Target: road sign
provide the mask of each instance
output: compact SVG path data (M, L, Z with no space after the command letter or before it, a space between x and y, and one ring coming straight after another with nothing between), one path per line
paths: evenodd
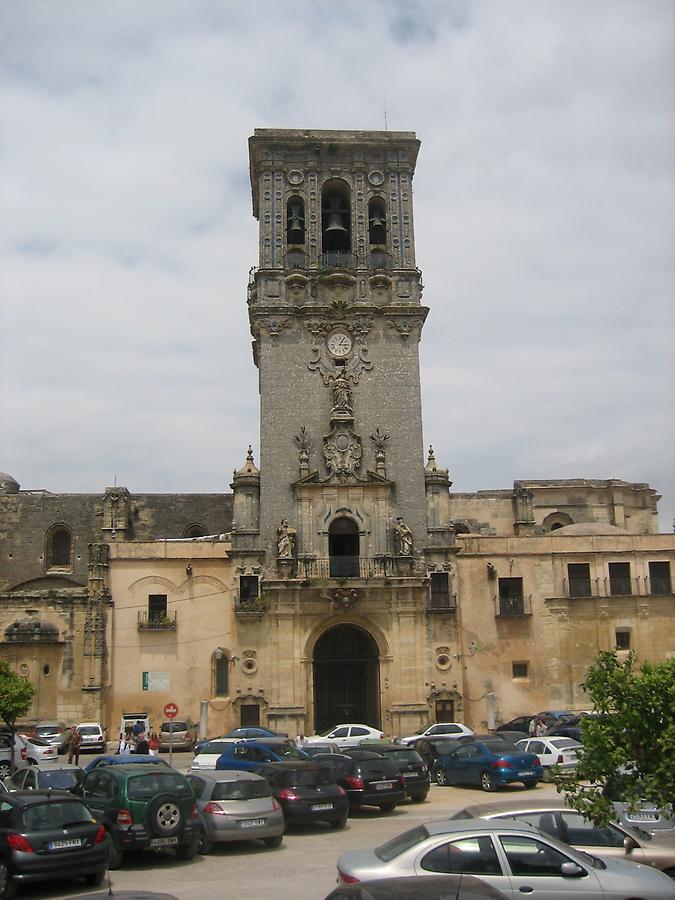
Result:
M168 719L173 719L177 716L178 712L178 706L174 703L167 703L164 708L163 712Z

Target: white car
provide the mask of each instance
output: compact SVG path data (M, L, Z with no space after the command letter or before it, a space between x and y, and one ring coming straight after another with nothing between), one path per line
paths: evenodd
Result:
M209 741L202 746L200 751L194 758L191 766L189 770L192 773L205 770L212 771L216 769L216 763L218 759L223 753L227 752L231 745L239 740L235 738L231 739L221 738L215 740Z
M423 727L413 734L399 738L400 743L406 744L423 737L443 737L451 739L456 739L465 736L470 736L474 734L473 730L461 723L449 722L442 722Z
M81 751L94 750L101 753L105 753L107 749L107 742L105 733L100 723L96 722L84 722L76 726L76 730L79 731L81 739L80 748Z
M322 734L318 734L307 737L304 743L309 745L320 743L333 742L341 749L358 746L361 741L368 740L381 740L384 736L382 731L363 724L355 724L350 723L337 725L329 731Z
M14 762L17 769L23 768L29 765L34 765L53 762L58 764L58 747L52 745L42 738L38 737L30 737L16 733L14 746L15 756Z
M544 778L548 781L550 767L557 766L564 770L569 770L575 768L578 762L578 749L583 745L571 738L551 736L553 737L535 737L518 741L515 746L526 752L536 754L539 758L544 769Z

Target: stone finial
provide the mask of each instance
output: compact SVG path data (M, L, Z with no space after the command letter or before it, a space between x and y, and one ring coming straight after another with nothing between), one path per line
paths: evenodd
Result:
M240 470L234 470L234 478L249 476L260 476L260 470L255 466L252 447L250 444L248 448L245 464Z
M428 453L428 461L424 471L428 472L437 472L437 467L433 448L434 447L430 445Z

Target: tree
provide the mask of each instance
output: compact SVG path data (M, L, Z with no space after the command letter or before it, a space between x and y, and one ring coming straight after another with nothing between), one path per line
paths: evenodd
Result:
M597 716L582 719L581 730L583 748L577 768L567 773L555 772L551 776L558 790L568 793L570 805L597 824L605 824L615 816L611 801L599 788L609 786L608 794L636 809L641 799L648 799L672 817L675 791L675 658L656 664L645 662L635 669L635 655L631 652L624 661L619 661L616 651L602 651L591 665L582 686L591 699Z
M31 705L33 696L35 691L33 686L26 677L16 674L5 660L0 660L0 716L8 726L11 734L11 760L12 768L15 769L14 752L15 734L16 730L15 726L16 720L27 712Z

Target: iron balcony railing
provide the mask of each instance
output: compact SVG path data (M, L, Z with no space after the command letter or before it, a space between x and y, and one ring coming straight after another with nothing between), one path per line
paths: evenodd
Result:
M383 578L393 574L393 568L391 559L385 557L377 558L366 558L348 555L343 556L337 556L327 559L298 559L298 577L309 579L327 579L331 578L344 579L356 579Z
M456 595L445 592L430 592L427 605L427 611L431 612L456 611Z
M563 579L563 594L566 598L575 599L589 597L640 596L658 595L663 596L673 595L673 587L671 578L667 576L662 576L650 578L643 576L629 578L609 577L602 577L583 579Z
M531 604L531 595L524 597L495 597L496 612L495 615L499 618L522 618L532 615Z
M175 611L164 613L153 613L145 611L138 611L138 630L156 630L160 631L171 630L176 630L177 624L177 612Z

